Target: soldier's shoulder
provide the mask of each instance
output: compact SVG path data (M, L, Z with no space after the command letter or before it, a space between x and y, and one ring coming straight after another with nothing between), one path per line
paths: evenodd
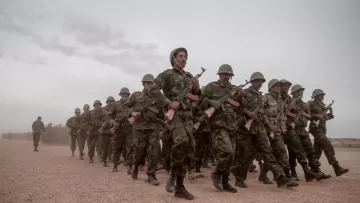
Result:
M207 84L208 87L215 86L219 86L220 85L218 81L213 81Z
M135 91L135 93L134 91L132 95L137 96L137 95L141 95L143 93L140 91Z
M190 72L186 71L184 71L184 74L187 75L187 76L192 78L193 76Z

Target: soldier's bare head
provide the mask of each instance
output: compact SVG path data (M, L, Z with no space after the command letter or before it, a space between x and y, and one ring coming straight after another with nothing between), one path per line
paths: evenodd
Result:
M185 52L183 51L179 51L175 53L174 54L172 60L173 60L174 68L180 70L184 69L186 65L187 61L187 56Z

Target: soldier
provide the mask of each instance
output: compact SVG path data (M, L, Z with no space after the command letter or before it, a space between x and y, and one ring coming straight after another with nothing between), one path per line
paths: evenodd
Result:
M106 113L104 112L102 108L101 109L102 104L99 100L95 100L93 105L94 109L95 110L90 111L90 119L89 121L90 127L87 132L88 138L87 142L88 146L88 154L90 161L90 163L94 163L93 160L94 155L95 151L95 147L96 143L99 139L98 137L100 136L98 132L102 125L102 123L106 121L107 117Z
M134 167L132 174L132 178L136 180L138 175L138 166L145 163L145 157L148 164L147 172L148 178L148 183L155 185L159 185L158 181L155 174L157 165L158 153L158 148L159 140L158 135L156 129L158 120L164 117L159 107L150 96L148 90L153 84L154 76L150 74L146 74L142 79L142 84L144 88L142 92L134 92L130 97L125 103L129 108L132 108L131 116L137 120L133 126L133 134L135 142L133 163Z
M214 138L214 150L215 156L218 162L214 172L211 175L214 187L220 191L225 191L235 193L238 191L227 182L229 181L230 169L233 163L234 153L232 138L236 136L236 128L239 110L240 107L239 102L241 99L243 93L242 89L231 84L230 79L234 76L232 67L227 64L222 64L217 73L219 76L219 80L209 83L202 92L200 101L210 100L209 105L213 106L217 110L209 120L209 125ZM217 102L224 97L229 97L223 103ZM235 90L235 94L231 95Z
M276 179L278 187L286 186L287 187L296 186L293 179L286 178L282 167L277 162L273 154L273 151L270 145L264 125L265 119L263 107L265 102L266 97L264 98L259 90L264 82L266 81L262 73L258 72L255 72L251 75L250 80L251 86L245 90L245 96L241 102L244 109L245 117L247 118L246 125L244 120L239 121L240 128L239 129L240 134L239 137L244 139L244 151L243 158L239 157L241 165L237 167L235 176L236 178L236 186L243 188L248 187L245 183L248 169L257 155L256 152L261 156L264 161L264 165L261 170L265 168L270 169ZM266 173L259 176L259 181L265 184L272 184L272 182L267 178ZM249 123L253 120L252 124Z
M66 125L69 129L70 128L69 134L71 137L71 144L70 148L72 153L71 157L73 157L75 156L74 153L76 149L77 139L78 141L78 135L77 131L79 130L80 126L80 114L81 112L79 108L76 108L75 111L75 116L71 117L67 120Z
M133 152L133 142L134 144L133 135L133 128L126 119L124 121L123 128L122 132L126 134L125 139L125 145L122 149L122 157L123 155L124 160L123 160L119 160L119 163L124 162L124 161L125 160L124 166L127 166L128 170L128 172L132 171L131 164L132 164ZM123 107L126 112L130 112L130 109L125 105L124 104L128 99L130 96L130 92L128 88L127 87L123 87L120 91L119 96L120 94L121 98L118 102L125 106L123 106ZM126 160L127 154L129 154L128 157L129 157L127 162Z
M297 97L297 99L294 105L293 112L296 116L295 121L294 119L295 125L295 131L299 139L306 154L310 166L312 171L316 173L321 173L322 175L318 180L331 178L331 175L327 175L322 172L320 168L320 161L316 158L315 153L309 134L306 129L308 125L308 122L311 117L308 106L302 99L303 97L303 93L305 89L301 85L295 84L291 89L291 94L293 95L293 99ZM291 170L291 174L295 179L299 179L296 172L296 154L289 149L289 162Z
M314 100L310 102L310 110L313 122L310 123L309 131L314 137L315 158L320 159L323 150L329 163L329 164L333 166L336 176L340 176L350 171L349 169L345 169L341 167L335 157L335 152L334 148L332 144L326 135L327 129L326 125L327 121L334 118L333 111L332 107L330 106L327 108L323 102L325 94L321 89L317 89L312 92L312 97ZM321 120L318 126L314 123L318 120ZM327 113L328 109L331 112Z
M83 112L80 116L80 126L77 132L78 136L78 147L80 152L80 156L79 159L81 160L85 159L82 157L85 155L84 152L85 144L87 136L86 132L90 127L89 123L90 121L90 114L89 109L90 111L90 106L87 104L86 103L83 107Z
M40 120L42 119L39 115L37 119L37 120L33 122L32 126L33 134L33 140L34 152L38 152L38 146L40 138L41 132L41 131L45 132L45 128L44 123Z
M110 139L112 135L112 134L109 127L101 127L99 130L100 136L101 134L102 154L101 161L103 162L103 166L106 167L108 167L107 163L109 152L109 147L111 144ZM110 96L106 99L107 106L103 109L108 116L109 114L113 108L115 101L114 97ZM104 122L102 126L104 126Z
M189 168L191 168L191 162L193 158L195 146L192 129L193 127L193 122L192 107L193 101L187 98L182 101L176 101L177 97L186 86L191 83L195 86L190 91L190 93L197 95L201 93L198 80L194 77L193 77L191 73L184 71L188 56L186 48L175 48L170 54L170 61L173 69L168 69L159 74L155 79L153 85L149 90L149 94L153 97L156 103L162 107L166 107L177 112L169 123L170 135L172 137L173 143L171 150L171 171L166 186L166 191L173 191L173 183L176 182L174 197L177 197L189 200L194 199L194 196L185 189L184 184L184 179Z
M303 169L306 181L309 182L315 179L319 180L323 177L323 173L315 173L310 170L307 160L306 154L304 150L301 142L295 130L296 123L295 122L296 116L295 109L293 109L295 102L300 98L291 98L288 94L289 88L291 87L292 83L284 79L280 81L282 83L281 92L281 97L286 110L285 116L287 116L286 125L286 134L283 134L282 138L287 147L288 151L292 153L292 157L294 154ZM291 173L291 177L297 178Z

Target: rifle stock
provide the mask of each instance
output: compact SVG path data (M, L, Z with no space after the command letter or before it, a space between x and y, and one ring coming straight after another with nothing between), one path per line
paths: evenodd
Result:
M132 126L135 122L137 120L133 117L132 117L128 119L128 121Z
M248 120L245 125L245 128L249 131L251 127L254 120L252 118Z

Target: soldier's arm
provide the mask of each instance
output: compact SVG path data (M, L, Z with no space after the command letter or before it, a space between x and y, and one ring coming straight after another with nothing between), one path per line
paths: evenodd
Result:
M32 129L34 132L35 128L35 120L32 125Z
M67 121L66 124L67 127L69 128L73 128L74 127L72 121L73 120L71 116Z
M312 118L314 118L311 120L316 120L323 117L322 112L322 110L320 106L313 103L310 103L310 106L309 106Z
M41 122L41 128L43 131L44 133L45 131L45 127L43 122Z
M210 84L207 84L204 89L201 93L201 94L198 101L197 105L201 111L202 110L207 109L209 106L209 101L212 95L211 86Z
M137 93L132 93L134 94L131 94L127 101L123 104L129 108L133 108L136 103L136 98L135 94Z
M166 80L166 73L165 71L161 73L154 79L154 81L152 86L149 90L149 93L150 95L155 101L158 104L162 107L165 107L168 103L172 102L167 98L166 98L164 94L160 91L164 88Z
M270 126L271 126L269 119L269 115L268 115L269 113L267 108L267 104L268 100L267 97L264 102L264 108L265 108L264 110L263 121L265 125L269 127Z

